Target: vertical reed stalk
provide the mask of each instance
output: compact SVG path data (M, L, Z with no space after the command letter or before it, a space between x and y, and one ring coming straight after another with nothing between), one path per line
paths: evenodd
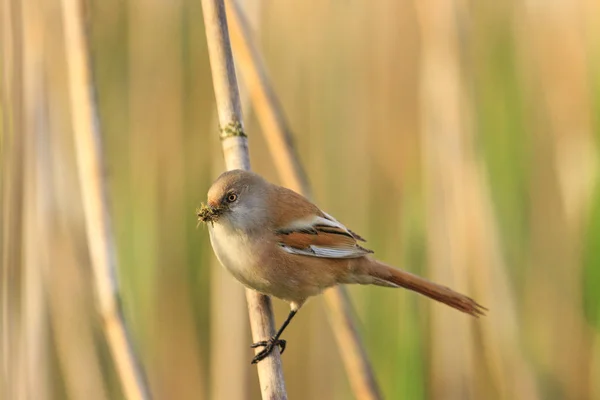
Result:
M97 305L103 323L102 327L116 366L127 399L150 399L150 394L142 368L136 357L133 346L120 304L117 275L116 254L107 201L101 145L101 134L98 122L90 70L90 65L83 24L81 4L79 0L62 0L62 7L65 31L65 49L67 60L69 89L70 93L72 127L74 131L79 178L86 224L87 237L95 285Z
M239 94L228 31L224 0L203 0L202 5L212 74L221 134L222 145L227 169L250 169L247 138L243 125ZM274 334L274 320L270 298L247 288L246 294L252 333L255 341L263 340L270 337ZM262 395L264 399L286 399L287 397L279 352L275 351L257 365Z
M22 54L23 40L21 10L21 3L5 0L1 4L0 17L2 78L0 89L2 94L1 98L2 132L0 148L1 152L1 175L0 184L1 206L0 263L2 270L0 278L1 283L0 290L1 315L0 328L1 377L0 384L0 398L17 398L21 373L22 369L18 343L22 335L19 312L20 304L20 286L19 282L21 274L23 237L23 209L24 173L23 169L24 151L24 135L19 134L23 128L22 92L23 80L23 58Z
M238 61L237 65L243 76L248 87L254 109L262 126L262 130L282 180L288 187L306 196L310 196L310 188L292 141L292 137L284 113L270 82L258 49L253 41L249 25L242 10L236 0L227 0L228 12L231 17L231 27L232 41ZM339 287L326 291L325 296L329 309L329 316L352 389L357 399L380 399L381 395L373 371L352 316L351 305L345 288Z
M219 399L244 400L252 397L250 386L252 382L251 373L255 373L247 365L247 340L250 329L247 317L247 306L244 287L232 278L230 273L213 257L211 261L210 300L211 309L210 334L211 352L210 356L211 368L210 381L211 385L210 398ZM260 26L262 0L242 0L240 4L242 8L249 17L251 25L258 30ZM250 100L242 77L238 76L242 113L250 109ZM211 174L214 178L224 170L224 163L221 157L212 157ZM219 130L216 109L211 120L211 131ZM220 139L215 135L211 136L211 145ZM230 385L233 380L237 385Z
M590 54L585 42L590 28L583 23L587 17L585 8L578 2L554 2L541 9L528 2L516 2L515 9L518 23L514 25L523 40L517 41L527 104L537 101L530 123L531 141L535 149L530 192L533 206L530 218L534 227L531 231L531 266L527 271L525 280L530 288L524 296L524 304L536 305L541 293L562 293L547 299L545 306L553 312L544 313L532 308L525 325L537 331L541 354L547 354L548 374L556 379L556 384L573 398L590 398L589 379L598 380L590 374L590 350L592 339L581 294L585 285L581 247L589 220L589 207L598 179L598 153L594 136L593 86L590 80L594 75L589 66ZM572 344L567 347L553 346L568 336ZM538 277L552 273L553 280L545 280Z
M465 93L461 73L458 11L461 5L456 1L442 2L428 1L417 3L417 12L422 40L421 81L421 111L425 181L428 248L431 275L434 281L444 282L461 292L466 290L468 283L468 232L465 228L468 218L464 205L467 200L462 165L466 150L464 131L469 128L468 108L464 106ZM431 374L432 394L434 398L458 399L473 398L475 385L468 377L473 376L475 351L470 321L462 316L456 316L446 309L433 307L431 325Z
M252 371L248 366L247 338L250 329L247 317L247 302L245 296L245 288L236 281L226 269L222 267L217 259L213 257L210 262L211 266L210 281L210 308L211 317L210 326L210 360L211 364L210 389L210 399L246 400L252 398L250 388ZM211 176L216 177L223 171L224 165L223 160L219 157L212 157ZM213 131L218 130L219 124L214 110L211 125ZM219 139L215 134L210 140L211 145L216 144ZM243 91L240 96L243 110L245 100ZM232 381L237 383L232 386Z
M474 134L471 125L472 106L464 77L470 74L461 73L465 67L461 61L461 54L465 49L459 39L459 33L466 28L460 25L462 6L459 2L439 3L418 2L418 13L423 40L421 93L423 97L422 109L424 165L426 175L428 203L428 229L432 274L447 282L455 281L458 287L469 285L481 300L489 306L495 317L482 319L476 326L486 351L482 354L475 346L473 328L464 321L446 315L444 310L435 310L433 314L432 359L433 395L449 398L481 397L482 383L468 378L476 375L475 362L481 358L488 366L490 383L495 389L499 398L524 399L535 399L539 397L533 373L521 351L515 302L501 247L486 175L480 172L486 169L477 157ZM448 341L449 336L459 340Z

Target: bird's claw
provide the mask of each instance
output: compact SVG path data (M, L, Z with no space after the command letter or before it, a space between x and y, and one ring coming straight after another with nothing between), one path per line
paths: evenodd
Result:
M277 345L280 350L280 354L284 354L283 353L286 347L286 340L280 339L275 339L271 338L266 341L260 341L252 344L251 348L265 347L257 354L256 354L251 363L255 364L259 362L268 356Z

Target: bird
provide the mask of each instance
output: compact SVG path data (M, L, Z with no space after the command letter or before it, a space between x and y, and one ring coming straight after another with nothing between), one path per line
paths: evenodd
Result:
M250 289L284 300L290 304L290 311L285 321L272 337L252 344L251 348L262 348L251 361L253 365L266 358L277 346L281 354L285 350L286 342L281 335L302 306L308 299L321 293L326 289L341 284L359 284L408 289L475 317L484 316L487 309L472 299L451 289L380 261L373 256L373 251L363 247L365 239L322 210L303 196L287 188L271 183L255 172L237 169L222 173L209 188L206 203L196 210L198 224L205 223L208 227L211 245L218 260L237 280Z

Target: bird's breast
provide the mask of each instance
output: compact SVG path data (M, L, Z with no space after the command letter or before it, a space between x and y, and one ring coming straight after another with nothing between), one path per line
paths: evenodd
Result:
M262 251L261 240L253 238L245 232L235 229L227 225L215 223L214 226L209 226L209 232L212 247L220 263L237 279L242 283L247 286L260 291L266 283L259 273L259 262Z

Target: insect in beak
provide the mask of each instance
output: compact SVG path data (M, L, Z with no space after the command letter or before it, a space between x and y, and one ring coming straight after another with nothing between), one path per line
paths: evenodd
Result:
M196 213L198 220L197 228L201 222L206 223L210 223L214 225L215 220L216 221L223 210L223 208L219 206L213 206L202 203L200 207L196 209Z

